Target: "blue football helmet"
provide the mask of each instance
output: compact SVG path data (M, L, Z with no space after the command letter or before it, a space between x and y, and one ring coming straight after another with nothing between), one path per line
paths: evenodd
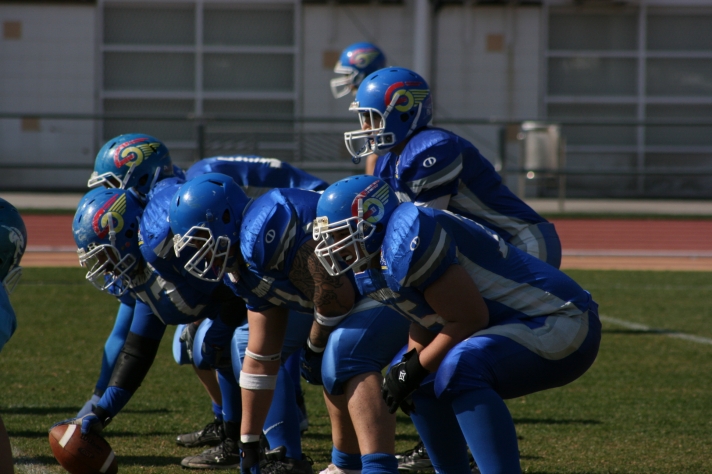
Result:
M174 175L172 161L167 148L160 140L145 134L124 134L109 140L99 151L95 160L94 170L88 182L88 187L92 188L101 185L112 188L134 189L142 199L153 187L158 180Z
M343 97L357 90L364 78L373 72L386 67L386 59L384 53L374 44L367 42L359 42L351 45L343 50L339 59L334 68L334 72L343 76L330 80L331 91L335 98Z
M227 267L234 263L236 255L230 255L230 250L234 246L234 252L239 252L238 242L243 213L250 200L230 176L218 173L208 173L196 177L182 185L171 201L169 212L170 227L174 235L173 239L175 254L180 257L182 252L193 252L187 248L197 249L184 266L185 270L190 274L205 281L221 281Z
M432 120L432 101L429 86L421 76L414 72L404 68L385 68L371 74L363 81L349 110L358 113L362 129L344 133L346 146L356 162L362 158L371 154L384 155L392 148L400 143L415 131L430 124Z
M80 264L88 269L86 277L97 288L117 296L123 295L129 288L141 257L138 241L138 231L142 210L141 202L128 190L99 188L90 191L81 199L72 223L72 228Z
M0 197L0 280L4 286L8 294L12 293L22 274L22 269L19 265L26 248L27 242L27 234L25 225L23 220L16 208L10 203Z
M315 253L322 264L331 275L336 276L365 264L379 252L385 233L388 221L398 204L397 196L389 185L376 177L368 175L357 175L334 183L324 191L317 204L317 215L313 227L313 237L318 243L315 249ZM353 247L353 255L345 256L341 252L349 247Z

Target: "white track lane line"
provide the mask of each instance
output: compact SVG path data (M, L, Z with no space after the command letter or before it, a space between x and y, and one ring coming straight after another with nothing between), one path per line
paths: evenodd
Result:
M654 328L644 325L606 316L599 316L600 320L607 323L613 324L637 331L654 333L658 333L665 336L702 344L712 345L712 339L668 330Z

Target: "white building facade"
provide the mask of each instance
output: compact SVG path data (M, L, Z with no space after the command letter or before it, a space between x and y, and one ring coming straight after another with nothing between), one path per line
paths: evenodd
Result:
M349 98L333 99L328 85L340 50L355 41L372 41L383 49L390 65L415 69L428 80L435 102L435 121L470 139L501 170L518 169L518 122L535 119L561 124L566 143L567 195L593 197L712 197L712 0L611 2L605 0L479 3L475 1L380 0L360 3L335 1L99 0L95 2L0 2L0 189L79 190L85 185L95 154L104 141L120 133L141 132L153 134L167 144L176 163L185 167L203 155L251 153L288 160L330 180L362 169L350 163L340 134L358 126L358 119L348 111Z

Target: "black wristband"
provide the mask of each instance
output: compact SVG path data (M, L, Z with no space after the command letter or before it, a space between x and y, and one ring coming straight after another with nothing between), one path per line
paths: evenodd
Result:
M92 413L94 413L100 421L103 427L109 424L111 420L111 414L106 410L100 406L94 405L92 408Z
M414 381L421 382L430 372L422 366L419 360L419 354L414 349L410 352L415 352L406 361L406 371ZM408 354L403 357L405 358Z

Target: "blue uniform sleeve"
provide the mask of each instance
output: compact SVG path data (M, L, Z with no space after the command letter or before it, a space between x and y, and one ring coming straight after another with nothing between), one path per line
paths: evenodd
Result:
M274 158L268 158L252 155L237 155L233 156L220 156L203 159L190 167L187 173L188 179L210 172L222 173L232 177L235 181L245 192L250 197L259 197L274 188L295 188L318 191L326 189L328 183L290 164Z
M456 243L446 230L432 217L422 212L412 203L404 203L395 211L389 223L383 246L383 259L387 268L385 272L389 287L394 291L398 292L407 287L413 288L422 292L445 273L451 265L458 263Z
M414 202L429 202L444 196L451 196L457 194L459 179L463 166L463 156L460 144L450 136L437 130L426 129L412 138L401 155L397 171L398 177L408 188Z

